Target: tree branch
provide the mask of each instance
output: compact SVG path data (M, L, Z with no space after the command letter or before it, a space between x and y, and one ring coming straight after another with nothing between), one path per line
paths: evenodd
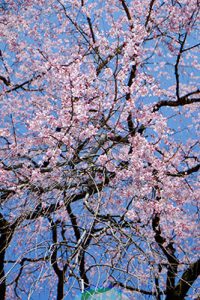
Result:
M189 93L182 97L181 97L176 101L172 101L164 100L160 101L156 104L155 104L153 108L153 112L154 112L158 111L161 107L165 107L165 106L169 107L173 107L182 106L194 103L196 103L200 102L200 98L189 98L189 96L197 94L200 94L200 90L198 88L196 91Z
M194 263L189 266L189 267L183 274L177 285L176 285L174 294L176 298L173 298L179 300L184 299L187 295L187 293L197 278L200 274L200 259L199 259Z

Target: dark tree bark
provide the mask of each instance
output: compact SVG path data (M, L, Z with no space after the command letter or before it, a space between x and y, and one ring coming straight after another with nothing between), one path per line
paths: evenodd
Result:
M63 300L64 298L64 285L65 273L67 268L65 265L63 269L60 269L57 262L57 223L53 222L53 221L49 216L49 221L51 225L52 235L54 246L51 257L51 264L56 274L58 279L57 288L57 300Z
M5 250L1 249L4 248L4 244L3 239L5 238L1 236L0 241L0 246L1 244L0 249L0 300L4 300L6 295L6 281L4 275L5 277L4 264Z
M58 275L57 273L58 278L57 291L57 300L63 300L64 298L64 272L62 272Z
M7 220L5 219L1 213L0 214L0 300L2 300L6 299L6 280L5 276L4 263L6 250L12 238L12 237L14 230L14 225L11 227Z
M166 296L166 300L182 300L186 297L189 290L193 284L194 282L200 274L200 259L194 263L189 266L190 267L186 269L178 283L172 292Z

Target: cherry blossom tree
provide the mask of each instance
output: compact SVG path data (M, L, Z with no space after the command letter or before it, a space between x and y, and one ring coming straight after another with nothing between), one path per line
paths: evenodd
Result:
M198 234L199 208L199 192L198 173L200 166L198 155L199 147L198 139L200 90L198 84L198 73L200 66L198 59L198 28L200 4L198 0L108 0L104 1L74 0L7 0L0 5L1 14L0 27L1 36L0 49L0 201L0 299L38 299L39 295L45 295L45 299L72 299L78 292L90 288L117 286L127 292L130 299L156 299L177 300L198 298L198 277L200 269Z

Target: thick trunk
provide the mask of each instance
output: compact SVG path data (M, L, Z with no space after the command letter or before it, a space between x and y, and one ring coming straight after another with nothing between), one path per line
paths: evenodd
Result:
M6 283L4 266L4 262L6 250L9 245L10 241L11 241L14 229L14 225L12 228L10 225L7 221L6 218L5 220L3 216L0 212L0 300L5 300L6 298Z
M0 300L5 300L6 294L6 281L4 275L5 277L4 264L5 251L3 248L3 251L1 246L0 251ZM0 241L1 243L1 238Z
M60 275L58 278L57 293L57 300L63 300L64 298L64 276L63 276L65 274Z
M182 300L186 297L189 290L193 284L200 274L200 259L194 263L189 266L188 269L186 269L181 278L176 286L172 291L168 292L166 296L166 300Z

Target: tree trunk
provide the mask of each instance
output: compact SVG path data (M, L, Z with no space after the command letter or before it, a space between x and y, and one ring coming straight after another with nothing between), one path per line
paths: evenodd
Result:
M57 293L57 300L63 300L64 298L64 274L63 274L58 277Z
M5 300L6 298L5 299L6 293L6 281L4 277L5 276L4 265L5 249L1 249L4 247L4 243L2 243L2 238L0 238L1 247L0 250L0 300Z

